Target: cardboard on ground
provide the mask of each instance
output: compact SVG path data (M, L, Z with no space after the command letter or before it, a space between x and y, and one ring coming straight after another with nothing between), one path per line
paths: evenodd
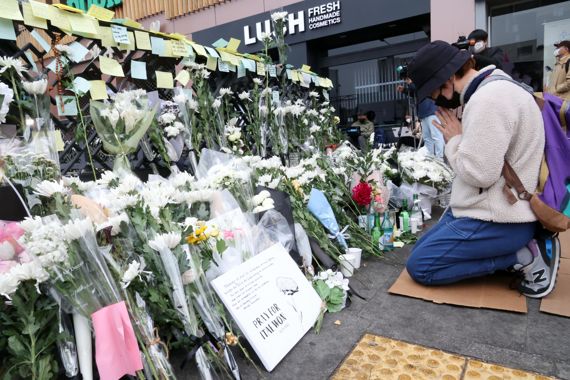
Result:
M567 231L559 234L560 243L561 245L561 260L555 289L546 297L542 299L541 304L540 311L552 314L563 316L570 317L570 231Z
M462 281L454 284L442 286L424 286L419 284L413 280L405 269L389 290L390 293L416 298L418 298L440 304L447 304L478 308L485 308L517 312L522 313L527 313L527 308L526 297L520 294L518 291L510 289L509 285L512 280L512 276L503 276L497 274L480 278Z
M280 244L276 244L212 281L213 287L268 371L272 370L298 342L314 324L320 312L321 299L285 249Z

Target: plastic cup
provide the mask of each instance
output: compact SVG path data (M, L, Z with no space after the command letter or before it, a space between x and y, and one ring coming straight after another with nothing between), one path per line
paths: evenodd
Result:
M344 277L348 277L347 278L352 276L354 272L354 267L353 263L354 259L354 255L349 254L345 254L343 255L339 255L341 273L342 273Z
M353 263L354 269L359 269L361 265L361 263L362 249L358 248L348 248L347 253L349 255L355 256L354 257L354 259L352 263Z

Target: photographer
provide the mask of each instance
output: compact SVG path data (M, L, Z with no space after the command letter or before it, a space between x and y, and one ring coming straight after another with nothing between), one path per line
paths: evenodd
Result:
M472 52L476 62L475 69L479 70L490 65L494 65L497 69L503 69L504 57L504 53L501 48L493 47L488 47L488 33L481 29L476 29L471 32L467 38L469 42L469 50Z
M360 150L364 151L368 151L368 142L371 136L374 132L374 126L373 121L369 120L368 117L369 114L375 116L374 112L370 111L367 113L362 112L364 111L359 111L357 115L357 120L350 126L359 129L358 144Z

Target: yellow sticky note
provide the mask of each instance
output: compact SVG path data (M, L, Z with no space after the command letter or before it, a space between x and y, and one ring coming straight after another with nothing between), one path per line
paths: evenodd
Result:
M171 41L172 51L173 56L185 57L189 56L189 55L186 43L182 41L178 40L173 40L175 41Z
M225 62L231 62L231 55L229 53L220 50L219 52L221 60Z
M229 55L230 61L230 63L235 66L239 66L241 59L238 57L232 54Z
M207 69L211 71L216 71L217 67L217 58L209 56L208 55L206 66Z
M142 28L142 24L139 23L128 18L124 18L123 25L129 27L140 29Z
M30 0L29 3L31 7L33 15L36 17L44 19L48 19L50 15L50 5L42 3L32 0Z
M83 10L64 4L53 4L53 6L54 6L62 10L63 10L74 13L80 14L84 13Z
M165 40L164 43L164 51L162 55L161 53L161 56L166 57L174 57L173 51L173 47L172 45L173 41L171 40Z
M136 49L134 33L129 31L128 33L127 31L127 36L129 40L129 44L119 44L120 49L123 50L134 50Z
M103 56L99 56L100 68L101 72L108 75L118 77L124 77L124 73L121 65L116 60Z
M55 129L54 135L55 145L58 152L60 152L64 150L65 146L64 140L63 140L61 132L58 128L56 131Z
M291 70L291 77L292 81L297 82L299 82L300 78L299 80L299 73L295 70Z
M302 64L301 71L310 72L311 67L305 64L303 66Z
M114 11L101 7L97 6L98 5L92 4L87 13L89 15L98 19L102 21L106 21L108 22L112 20L114 16Z
M147 32L141 31L136 30L134 33L136 41L136 45L137 49L142 50L152 50L152 48L149 35Z
M96 35L98 31L98 25L97 20L93 18L82 14L71 13L66 16L70 24L72 31L94 35Z
M260 62L257 62L257 74L261 76L265 76L266 70L265 64Z
M6 19L23 21L24 20L19 8L18 0L0 0L0 14L2 18Z
M190 79L190 76L188 71L184 69L178 73L178 74L175 79L184 86L186 86Z
M172 89L174 86L174 81L173 76L171 72L156 71L156 74L157 88Z
M208 55L206 51L203 46L195 43L191 43L192 48L193 47L197 54L206 57L208 57Z
M226 47L229 50L233 51L237 51L238 48L241 42L240 40L233 38L231 38Z
M92 99L95 100L104 100L108 98L106 85L105 81L101 80L92 80L94 81L90 81L90 94Z
M30 3L22 3L23 11L24 23L29 26L31 26L37 28L46 29L48 28L46 20L42 18L38 17L37 17L33 14L32 7Z
M52 25L64 31L71 31L71 25L67 17L66 13L57 8L52 6L48 8L49 10L49 14L48 18Z
M118 45L115 41L113 37L111 28L110 27L100 26L99 29L99 37L101 40L101 44L105 47L117 47Z

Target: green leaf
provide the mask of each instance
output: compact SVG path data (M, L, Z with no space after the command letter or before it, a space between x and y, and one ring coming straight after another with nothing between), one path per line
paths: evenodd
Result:
M31 324L27 324L22 331L22 334L29 335L33 335L40 329L40 325L39 325L36 323L29 323Z
M216 248L219 254L222 254L228 247L225 241L221 239L218 239L216 242Z
M342 289L335 287L330 290L330 294L328 298L328 303L330 304L337 305L341 305L343 302L344 297L344 293Z
M321 299L326 301L329 296L331 290L326 283L322 280L318 280L313 283L314 288L321 298Z
M16 335L12 336L8 339L8 346L11 352L16 356L23 356L25 355L27 351L24 345L20 340L20 337Z

